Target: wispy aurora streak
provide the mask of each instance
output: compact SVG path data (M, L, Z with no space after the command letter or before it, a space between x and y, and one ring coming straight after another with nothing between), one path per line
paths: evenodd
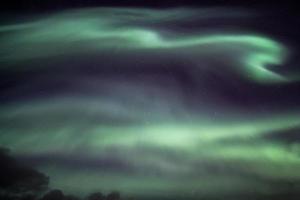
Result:
M82 52L82 47L97 52L100 50L116 50L125 52L146 50L153 51L161 50L168 53L173 52L183 52L194 55L190 58L196 63L198 62L197 58L208 52L212 54L220 52L224 55L224 51L228 53L229 61L234 63L236 70L241 71L244 75L256 81L269 82L288 81L289 78L273 72L266 67L270 64L277 65L283 64L287 51L280 43L263 36L238 33L204 33L185 34L181 37L177 30L151 27L144 27L139 24L144 23L156 26L166 21L171 22L179 19L180 13L178 10L163 11L145 10L141 11L132 9L121 10L115 9L99 9L90 11L89 10L77 11L56 15L18 25L8 25L1 27L0 32L9 34L1 40L2 46L1 60L5 60L21 61L43 57L48 57L77 52ZM188 10L181 10L183 16L187 17ZM211 14L218 10L206 10L207 14ZM174 38L169 39L168 34L175 34ZM193 9L191 17L196 14ZM199 64L201 67L201 60Z
M288 192L292 189L285 186L293 182L297 188L300 180L300 146L297 140L291 141L280 140L291 135L296 138L300 129L299 106L287 105L284 94L290 83L297 82L288 72L283 74L269 69L269 65L279 65L283 68L289 50L276 40L250 30L232 28L233 19L251 19L251 14L230 9L176 9L164 10L99 8L95 9L74 10L40 17L20 23L2 25L0 29L1 37L0 59L2 72L7 75L2 81L0 123L0 144L12 149L14 154L38 167L51 177L51 186L65 189L66 191L84 193L100 189L106 191L117 189L126 194L157 195L214 196L217 187L219 194L232 196ZM206 24L221 18L223 23L229 23L228 27ZM241 101L244 95L248 97L247 102Z

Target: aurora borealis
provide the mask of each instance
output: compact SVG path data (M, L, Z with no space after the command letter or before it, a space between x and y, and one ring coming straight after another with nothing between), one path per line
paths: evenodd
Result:
M1 23L0 30L0 145L9 148L15 156L50 176L50 187L81 195L100 189L104 191L118 190L126 196L144 196L188 198L215 198L232 197L240 199L249 199L259 196L294 194L300 189L300 150L299 69L290 65L298 62L295 50L289 41L261 29L256 24L256 20L262 20L263 14L244 9L230 8L175 8L163 9L102 7L98 8L70 9L48 14L34 15Z

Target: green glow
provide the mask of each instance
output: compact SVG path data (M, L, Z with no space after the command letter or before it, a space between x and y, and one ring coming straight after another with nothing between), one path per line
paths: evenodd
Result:
M217 187L219 196L238 192L242 194L253 191L268 195L272 187L269 183L273 181L300 181L300 142L286 143L275 137L279 131L283 136L291 130L300 130L299 108L291 108L278 102L284 108L270 109L277 106L264 107L263 103L270 99L276 103L277 99L272 95L263 95L267 100L250 108L234 96L241 96L240 91L226 99L227 90L218 94L213 82L199 86L198 80L204 77L206 72L232 73L226 81L234 80L232 86L239 86L241 79L252 86L267 90L274 87L271 83L288 83L297 79L287 73L281 74L269 69L270 65L283 65L289 54L289 49L275 39L255 32L235 29L229 30L201 30L206 27L193 27L192 31L183 30L170 26L179 22L188 24L190 19L205 20L218 16L225 17L248 17L248 13L216 9L176 9L164 10L100 8L67 11L33 19L27 22L0 26L0 65L0 70L16 75L8 78L15 80L24 72L24 83L21 79L17 86L4 91L10 101L0 106L0 146L9 147L16 156L33 158L40 161L36 166L51 177L51 188L61 188L70 193L78 192L83 193L99 190L106 191L117 189L127 194L190 195L194 193L204 195L215 195ZM141 78L126 77L122 80L116 69L116 77L105 77L106 73L81 76L80 71L73 70L77 60L85 67L85 60L101 69L112 67L128 68L126 72L139 67L168 67L173 60L184 63L184 70L191 74L195 79L200 89L191 94L185 95L190 92L186 86L176 85L176 81L165 87L164 82L156 85L154 77L145 76L145 81ZM60 83L64 91L53 94L46 89L55 90ZM65 73L58 71L59 67L68 68ZM107 55L112 61L100 62ZM45 96L36 93L45 91ZM258 95L250 89L252 96ZM34 87L33 92L27 88ZM65 60L70 61L67 66Z
M262 83L283 82L289 81L290 78L276 73L267 68L269 64L281 65L284 61L288 50L278 42L267 37L257 34L245 34L238 31L230 33L215 32L186 34L183 35L175 30L169 29L165 29L140 27L137 22L146 24L151 22L158 26L159 20L173 21L187 15L187 10L173 10L161 12L150 10L135 10L133 9L123 10L124 13L129 12L128 16L117 9L97 10L78 10L61 14L54 15L24 24L8 25L0 27L0 32L4 32L4 36L0 41L2 45L0 50L1 54L0 61L12 63L28 61L39 58L49 58L61 55L69 55L87 52L92 52L101 54L101 51L115 52L116 51L120 54L144 50L154 52L160 49L164 55L171 55L175 53L190 55L182 58L193 60L196 66L201 67L201 58L207 57L207 52L211 55L218 54L228 58L226 60L231 65L246 78ZM139 14L143 16L138 22L131 14ZM122 16L123 18L114 17L114 13ZM167 34L173 34L175 37L168 38ZM195 15L196 11L192 9L190 12Z
M237 190L242 191L250 188L259 189L264 193L268 191L268 185L252 180L245 180L241 177L237 176L215 174L210 172L200 164L200 168L190 163L197 162L212 163L217 162L220 167L233 166L241 168L247 173L253 173L265 178L294 180L300 178L300 174L297 169L300 165L300 159L298 155L300 151L300 147L298 143L291 145L264 140L265 136L271 135L275 132L300 127L299 116L294 114L271 115L272 117L258 117L254 120L233 117L229 119L219 119L217 123L201 117L192 122L176 121L169 119L160 122L152 119L150 123L118 126L98 123L93 120L97 113L102 114L101 110L93 109L94 117L83 120L89 112L89 107L85 107L85 113L78 115L82 104L74 105L62 100L60 105L41 101L24 106L18 105L2 108L1 119L14 122L12 126L1 126L0 145L9 146L16 155L40 155L47 154L62 155L68 157L77 152L86 159L92 160L110 155L115 158L122 158L135 169L134 174L128 174L121 171L103 171L95 169L83 170L70 169L57 166L57 163L41 165L40 169L50 175L53 187L61 187L67 191L74 192L74 188L80 187L79 191L87 192L96 190L100 187L104 191L108 191L115 187L127 194L165 194L171 192L175 194L188 194L193 189L203 194L210 194L216 186L220 187L220 192L226 194ZM173 160L169 160L164 157L165 152L171 152L171 155L180 157L180 164ZM84 105L89 105L100 108L103 103L93 104L87 101ZM225 143L230 140L247 141L247 143ZM156 177L156 168L161 175ZM128 114L139 113L135 110ZM61 120L59 116L66 116ZM114 154L110 151L115 148ZM148 169L151 165L154 169Z

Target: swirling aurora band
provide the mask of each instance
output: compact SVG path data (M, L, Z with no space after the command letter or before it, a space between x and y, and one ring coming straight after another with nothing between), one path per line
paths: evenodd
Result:
M257 35L237 34L231 34L227 33L221 34L197 34L184 36L180 36L170 39L165 39L161 33L163 31L134 26L135 20L126 18L122 20L123 15L118 19L113 20L108 18L105 13L101 15L101 9L97 12L93 11L90 17L87 11L78 12L49 17L38 21L34 23L15 25L7 25L0 28L0 32L9 34L1 40L2 46L2 56L1 60L9 59L14 61L27 58L35 59L41 56L54 56L57 54L67 54L68 52L81 51L80 45L90 50L99 51L99 49L107 49L116 48L121 51L140 50L148 49L153 50L161 49L167 52L184 50L186 52L191 52L195 56L194 60L197 64L197 57L205 52L232 51L231 56L236 65L237 70L241 70L248 77L256 81L267 82L277 82L288 81L290 77L285 77L272 71L267 68L268 64L278 65L283 64L287 51L281 44L269 38ZM140 11L133 10L129 10L130 14L141 14ZM171 20L167 13L160 13L162 19L166 17ZM122 13L122 10L112 10L111 13ZM146 19L141 19L141 23L148 20ZM172 30L162 30L165 32L169 31L172 34ZM150 21L152 16L148 16ZM126 23L132 23L127 26Z
M185 97L174 77L162 78L156 75L150 78L146 74L154 63L159 63L156 68L172 65L171 59L182 59L184 64L183 71L192 71L191 79L200 79L211 70L233 72L229 77L233 81L239 82L236 76L257 86L287 84L297 80L287 74L283 75L268 68L268 64L283 65L288 55L288 49L279 42L259 34L249 34L244 31L224 31L220 28L206 28L202 31L201 22L221 17L230 18L245 17L240 12L230 15L221 9L179 9L163 10L100 8L68 11L41 17L31 21L1 26L0 53L1 71L10 74L9 80L15 80L14 75L33 73L32 77L25 74L25 81L3 90L3 96L0 115L0 144L11 149L14 154L33 163L44 172L50 175L52 187L59 187L67 191L84 193L100 188L104 190L118 189L124 193L135 194L180 195L215 195L215 188L219 188L219 193L234 195L258 193L263 194L276 192L278 188L289 192L284 186L291 181L299 184L300 148L298 141L284 142L278 139L291 132L299 131L300 120L298 111L287 106L280 112L259 113L258 109L246 112L243 104L239 107L217 99L209 88L211 83L194 82L197 86L193 97ZM194 25L190 31L171 26L177 23L189 22L189 16L200 22L200 27ZM120 74L115 69L121 69L121 73L131 74L137 70L144 79L138 79L136 74L119 78ZM56 80L61 84L62 91L55 93L56 87ZM222 66L215 66L215 59L227 63ZM172 86L156 84L164 81L169 82ZM84 73L91 69L97 72L93 75ZM111 59L107 62L103 62L105 56ZM194 75L194 68L201 69ZM223 115L214 114L222 111Z

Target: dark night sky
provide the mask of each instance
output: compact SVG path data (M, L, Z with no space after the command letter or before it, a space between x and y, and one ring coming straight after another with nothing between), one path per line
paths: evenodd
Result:
M170 198L183 199L204 197L210 199L292 199L299 195L300 181L300 109L299 28L300 24L297 7L288 1L194 1L97 1L93 0L81 1L36 1L6 1L1 8L0 39L0 145L11 150L13 156L50 177L50 188L59 188L66 192L81 195L100 190L106 191L117 190L126 195L148 198Z

